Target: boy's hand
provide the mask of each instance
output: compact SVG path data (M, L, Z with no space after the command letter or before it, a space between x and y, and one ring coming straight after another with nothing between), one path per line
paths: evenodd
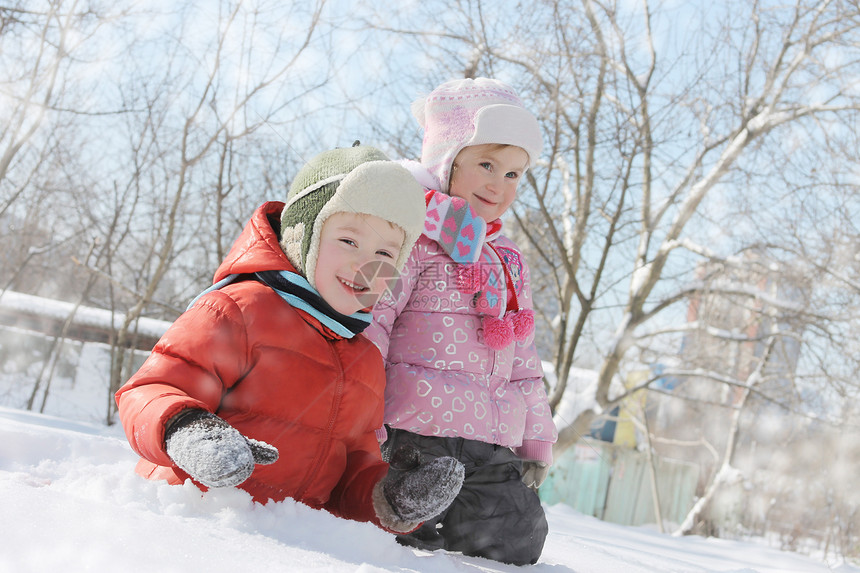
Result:
M548 474L549 466L546 462L534 460L525 460L523 463L523 476L522 480L526 486L536 490L544 481Z
M203 410L186 410L171 420L166 433L166 451L176 465L189 474L192 478L209 487L225 487L238 485L247 479L253 471L255 464L268 465L278 460L278 450L267 443L247 438L221 418Z
M382 482L382 490L385 498L391 508L400 519L406 521L423 521L437 515L447 508L459 493L464 479L465 470L463 465L453 457L440 457L425 463L419 450L409 447L397 449L391 457L389 472Z

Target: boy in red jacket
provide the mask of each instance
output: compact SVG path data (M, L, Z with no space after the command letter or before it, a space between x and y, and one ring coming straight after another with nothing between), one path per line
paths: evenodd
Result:
M141 457L136 470L145 477L181 483L190 478L199 488L238 486L260 502L290 498L348 519L372 522L394 533L409 531L448 507L463 482L463 465L450 457L424 463L416 450L394 452L390 465L382 459L374 431L382 425L385 376L381 354L361 333L371 320L370 309L385 290L386 282L404 263L423 225L425 205L421 188L406 170L372 147L358 146L321 153L298 173L285 204L271 201L258 208L215 274L213 286L203 292L164 334L143 366L116 394L120 418L131 446Z

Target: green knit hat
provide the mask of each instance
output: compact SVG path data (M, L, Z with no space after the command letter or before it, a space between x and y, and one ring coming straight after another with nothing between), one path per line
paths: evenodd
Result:
M357 145L349 148L340 148L320 153L309 161L298 173L291 186L281 218L282 248L291 262L315 289L314 275L319 251L319 242L323 225L330 215L345 212L373 215L396 225L404 231L405 241L395 261L395 267L400 271L422 230L426 207L422 188L406 168L388 159L386 155L374 147Z

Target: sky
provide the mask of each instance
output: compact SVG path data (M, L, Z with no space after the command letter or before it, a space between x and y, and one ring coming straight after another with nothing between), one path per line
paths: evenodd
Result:
M546 507L550 530L541 560L535 566L519 567L442 551L432 553L399 546L391 535L370 524L347 521L291 501L256 505L246 493L233 487L202 493L189 483L178 487L146 480L133 473L136 460L119 426L104 426L0 406L0 497L3 517L0 522L0 573L97 572L227 572L246 571L405 572L462 573L472 572L601 573L707 572L742 573L860 573L860 567L779 551L759 542L741 542L691 536L673 537L647 527L626 527L600 521L561 504Z

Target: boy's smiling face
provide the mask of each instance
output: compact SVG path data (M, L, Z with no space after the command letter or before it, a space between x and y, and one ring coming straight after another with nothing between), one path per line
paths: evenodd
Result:
M450 195L465 199L480 217L489 222L498 219L510 206L516 197L517 185L528 164L528 155L524 149L514 146L499 146L492 143L464 147L454 159L450 185Z
M325 301L341 314L349 315L375 304L386 288L386 279L391 276L378 272L369 272L370 268L385 262L393 266L405 240L404 232L400 228L377 216L344 212L332 214L325 222L321 232L318 258L314 275L316 288Z

